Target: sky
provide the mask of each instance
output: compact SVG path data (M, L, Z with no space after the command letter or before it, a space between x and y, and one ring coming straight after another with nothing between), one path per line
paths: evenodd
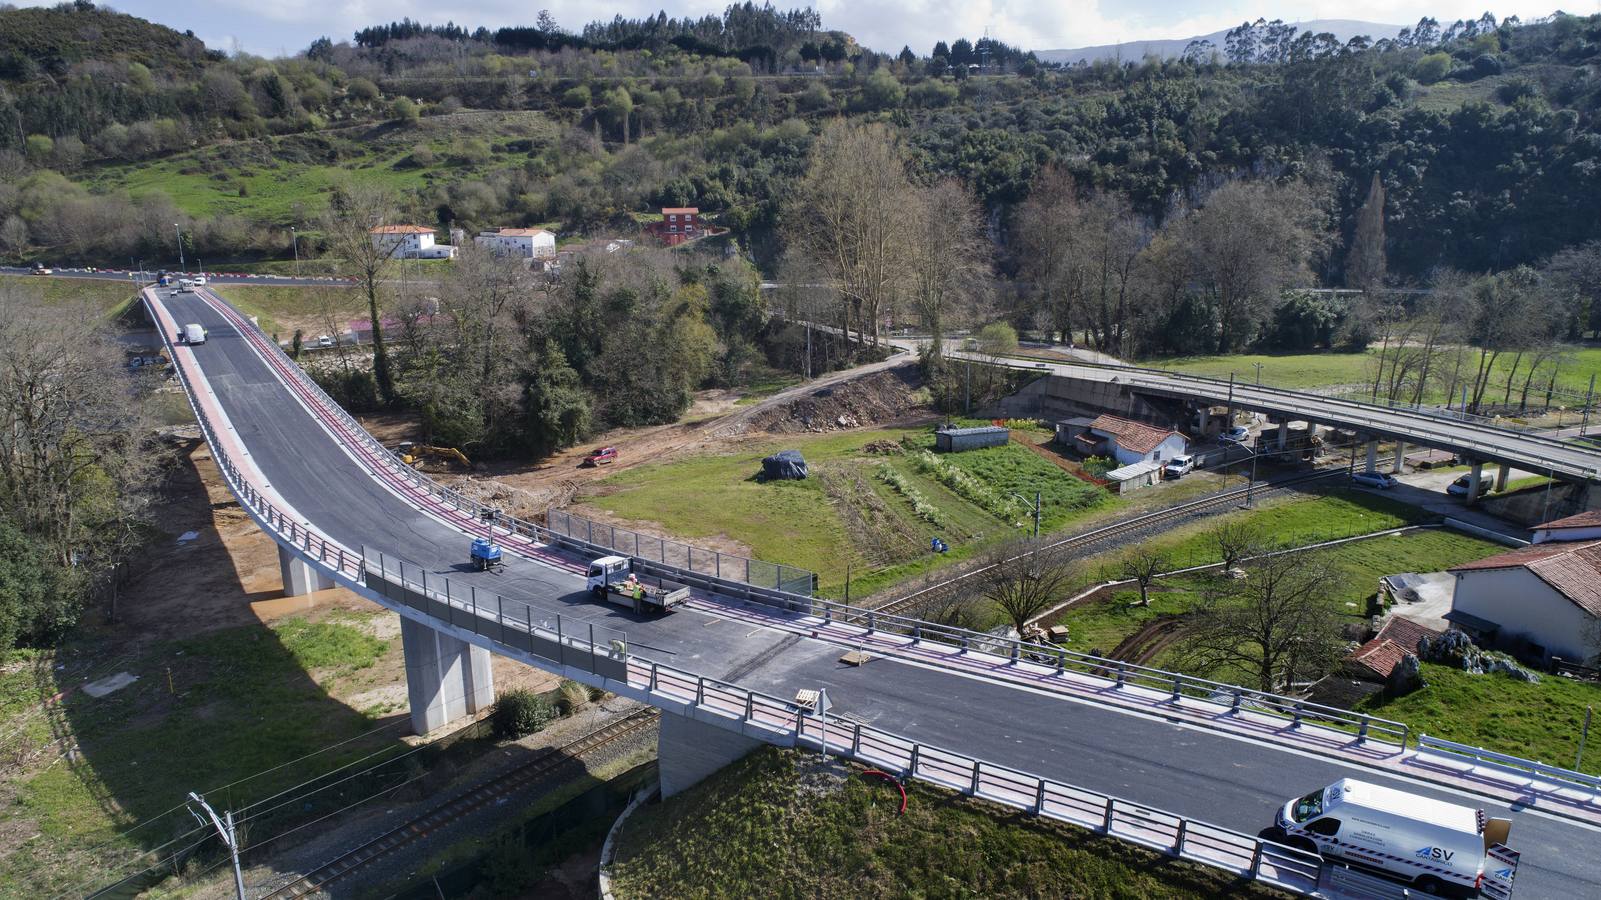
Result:
M1552 13L1556 0L1436 0L1427 3L1410 0L1209 0L865 0L773 0L778 8L813 4L820 12L825 27L849 32L868 48L896 53L903 44L926 56L936 41L990 35L1009 44L1035 50L1067 48L1131 41L1181 38L1208 33L1261 17L1292 22L1334 17L1405 26L1431 14L1444 25L1459 18L1476 18L1487 9L1499 18L1514 15L1526 20ZM596 18L641 17L663 10L673 17L721 12L732 0L555 0L514 2L507 0L251 0L112 0L101 4L181 30L191 30L211 48L268 56L293 55L319 36L348 41L359 27L407 18L437 25L449 20L466 27L532 25L539 9L548 8L563 27L574 30ZM1601 0L1568 2L1569 12L1584 14L1601 11ZM58 0L21 0L20 5L53 5Z

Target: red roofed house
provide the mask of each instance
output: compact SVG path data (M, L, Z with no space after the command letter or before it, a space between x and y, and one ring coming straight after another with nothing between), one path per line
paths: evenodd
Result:
M690 207L666 208L661 209L662 220L651 225L649 230L666 245L673 246L702 236L703 230L699 218L700 214L698 208Z
M1372 639L1363 644L1346 658L1345 665L1352 675L1374 681L1387 681L1394 669L1408 653L1416 655L1419 642L1425 637L1437 637L1440 632L1400 616L1392 616Z
M1507 646L1525 656L1547 658L1554 656L1582 664L1601 652L1601 540L1575 541L1551 540L1455 567L1449 571L1456 577L1451 610L1444 618L1482 644Z
M1588 510L1577 514L1538 525L1533 528L1533 543L1538 544L1554 541L1573 541L1601 539L1601 510Z
M384 225L371 228L370 233L374 247L387 251L391 257L405 259L448 259L455 257L456 247L449 245L435 245L435 230L424 226L408 225Z
M1108 456L1124 466L1141 462L1164 463L1176 456L1185 454L1187 447L1186 439L1177 431L1112 415L1101 415L1093 419L1077 419L1062 421L1057 427L1059 442L1072 446L1085 456Z

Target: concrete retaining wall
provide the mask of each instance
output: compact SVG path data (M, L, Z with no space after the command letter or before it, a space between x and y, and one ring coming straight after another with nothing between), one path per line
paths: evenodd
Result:
M658 760L661 794L664 799L688 789L715 772L762 746L762 742L727 729L704 723L663 710L658 745Z

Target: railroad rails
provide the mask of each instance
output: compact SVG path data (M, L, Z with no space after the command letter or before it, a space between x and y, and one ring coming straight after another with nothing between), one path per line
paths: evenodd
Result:
M348 851L266 894L261 898L300 898L314 895L422 838L471 814L494 804L514 793L554 775L565 765L621 739L638 733L656 724L661 713L654 708L640 710L588 733L562 746L546 748L533 761L491 780Z
M1042 554L1048 557L1065 553L1077 553L1115 539L1235 504L1246 498L1248 491L1254 497L1266 497L1305 483L1345 473L1345 468L1298 475L1252 488L1235 489L1060 539L1006 560L977 567L939 583L921 588L900 598L896 598L874 608L876 612L897 615L908 615L910 611L938 604L955 592L965 590L976 590L981 576L996 566L1013 564Z

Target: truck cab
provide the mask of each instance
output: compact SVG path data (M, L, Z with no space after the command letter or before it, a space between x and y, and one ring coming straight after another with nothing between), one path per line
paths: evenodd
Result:
M1275 829L1283 833L1285 844L1407 883L1424 893L1477 897L1489 848L1506 842L1511 822L1505 819L1486 819L1483 811L1348 778L1284 804L1275 818Z

